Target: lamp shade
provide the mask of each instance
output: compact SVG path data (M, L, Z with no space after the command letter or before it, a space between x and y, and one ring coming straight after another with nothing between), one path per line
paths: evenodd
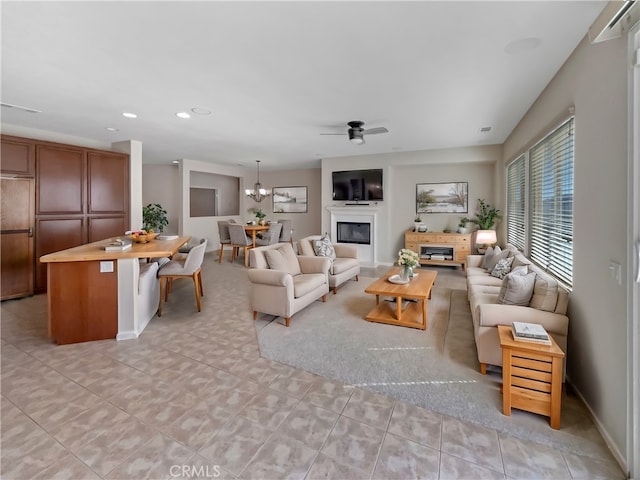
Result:
M497 241L496 230L478 230L476 233L476 243L486 245L494 245Z

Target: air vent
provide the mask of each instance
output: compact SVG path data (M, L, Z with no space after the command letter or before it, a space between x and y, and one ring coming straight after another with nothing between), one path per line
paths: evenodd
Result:
M633 0L628 0L624 2L616 1L609 2L602 12L593 23L588 32L591 43L597 43L619 37L640 19L640 3Z
M491 131L492 127L488 126L484 127L481 127L480 129L480 133L487 133Z

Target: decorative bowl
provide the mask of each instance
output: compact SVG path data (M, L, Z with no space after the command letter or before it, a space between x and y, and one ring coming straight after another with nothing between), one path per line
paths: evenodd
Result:
M158 233L154 233L142 234L134 233L129 236L134 242L139 243L146 243L150 241L155 239L159 234Z

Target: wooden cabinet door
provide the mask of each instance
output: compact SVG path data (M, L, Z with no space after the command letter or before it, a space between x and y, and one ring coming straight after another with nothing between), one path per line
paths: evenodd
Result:
M36 257L37 259L46 254L52 253L88 243L84 240L86 236L84 232L85 225L82 217L76 218L48 218L36 220ZM47 286L47 266L37 261L35 285L35 289L37 293L45 291Z
M89 243L113 237L123 236L128 229L124 216L114 217L99 217L93 216L89 218L88 225L89 234L88 241Z
M84 214L85 182L84 151L80 149L68 148L45 145L39 145L37 149L36 162L37 182L36 205L36 214L66 214Z
M129 199L128 155L116 154L89 152L87 156L88 172L88 214L103 214L108 213L124 215L127 211Z
M35 145L33 142L25 141L15 138L2 136L0 156L1 160L0 166L3 174L30 177L34 177L35 165Z
M34 180L29 178L1 178L0 240L2 247L0 251L1 262L0 299L16 298L34 294L34 250L33 233L34 211Z

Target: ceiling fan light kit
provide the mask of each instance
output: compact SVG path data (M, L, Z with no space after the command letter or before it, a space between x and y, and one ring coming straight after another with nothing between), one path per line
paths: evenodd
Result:
M259 166L260 160L256 160L257 166L257 180L252 189L246 189L245 192L248 197L259 203L270 195L270 193L267 189L263 188L260 182L259 175Z
M387 133L388 129L384 127L377 127L365 130L363 127L365 122L359 121L351 121L346 124L349 126L347 133L350 142L356 145L362 145L366 143L363 135L370 135L374 134ZM320 135L343 135L345 134L329 133L323 133Z

